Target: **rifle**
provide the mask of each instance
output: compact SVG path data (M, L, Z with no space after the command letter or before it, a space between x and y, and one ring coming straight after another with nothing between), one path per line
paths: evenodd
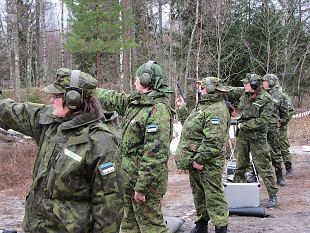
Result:
M179 81L176 81L176 85L179 92L179 93L185 102L185 96L183 91L180 85Z

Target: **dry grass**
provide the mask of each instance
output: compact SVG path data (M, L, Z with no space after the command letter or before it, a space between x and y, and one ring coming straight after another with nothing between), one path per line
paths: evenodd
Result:
M288 135L290 143L294 145L305 145L309 144L310 138L309 134L310 128L310 116L305 116L307 117L298 118L294 118L289 122L288 131Z
M12 142L0 144L0 181L0 190L6 189L10 188L13 193L21 196L25 196L27 192L31 179L33 164L35 159L36 147L35 143L31 140L27 140L26 142Z

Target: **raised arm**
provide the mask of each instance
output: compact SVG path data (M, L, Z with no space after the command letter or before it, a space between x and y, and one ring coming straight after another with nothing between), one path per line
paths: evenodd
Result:
M101 88L97 88L96 93L96 94L100 101L103 109L109 110L112 111L117 111L120 115L124 115L125 112L130 100L130 95L124 93L120 93L116 91L112 90L103 89Z
M44 108L44 105L40 104L30 103L17 103L10 99L4 99L0 101L0 127L6 129L10 128L19 132L32 137L38 143L41 133L42 129L39 123L39 114L40 110Z

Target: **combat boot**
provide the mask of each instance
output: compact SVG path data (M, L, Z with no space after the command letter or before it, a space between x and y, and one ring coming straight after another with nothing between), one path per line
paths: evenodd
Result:
M292 178L293 176L291 162L285 162L286 172L286 174L288 178Z
M192 233L208 233L208 222L204 219L202 219L200 220L194 223L197 225L189 232Z
M285 186L286 184L286 183L283 178L282 171L282 169L278 169L276 170L277 184L281 186Z
M272 208L276 206L277 204L277 197L275 196L269 196L269 199L267 203L267 208Z
M227 233L227 226L219 227L215 226L215 233Z

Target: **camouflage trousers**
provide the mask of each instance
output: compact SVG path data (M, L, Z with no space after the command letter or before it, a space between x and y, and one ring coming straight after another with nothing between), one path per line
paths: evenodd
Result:
M267 136L266 132L245 132L241 130L237 138L236 143L236 149L235 149L237 160L237 167L234 182L245 182L245 173L249 166L250 160L250 151L257 170L258 173L262 178L266 187L269 196L276 196L278 189L276 185L275 178L271 165L271 160L268 151Z
M280 142L279 133L279 129L277 125L278 124L269 124L268 128L267 137L267 141L270 149L270 153L272 162L272 165L275 167L276 171L279 170L281 170L282 159L281 154Z
M287 133L288 127L287 123L283 125L282 124L279 130L280 138L280 147L282 159L284 163L289 162L291 163L292 161L292 156L289 151L290 143L289 145Z
M125 210L124 217L122 222L121 231L123 233L169 233L168 229L165 224L161 208L162 196L153 197L155 196L146 195L146 202L136 202L133 198L133 193L125 193Z
M194 202L196 210L196 215L197 221L204 219L207 221L211 220L215 226L224 226L228 225L228 221L229 213L227 203L224 194L222 180L223 167L215 166L216 165L205 164L203 170L199 170L192 168L189 171L190 184L191 186Z

